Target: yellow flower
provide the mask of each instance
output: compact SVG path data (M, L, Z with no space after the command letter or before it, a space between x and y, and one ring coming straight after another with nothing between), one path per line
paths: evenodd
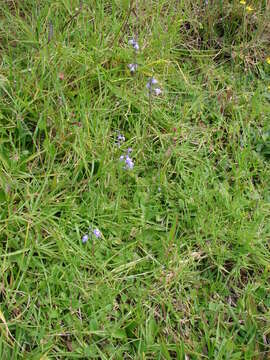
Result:
M250 6L246 6L246 10L249 12L252 12L254 9Z
M268 57L267 59L266 57L266 61L270 66L270 57Z
M240 0L240 4L245 5L246 3L246 1L244 0Z
M270 86L269 84L268 89L270 92Z

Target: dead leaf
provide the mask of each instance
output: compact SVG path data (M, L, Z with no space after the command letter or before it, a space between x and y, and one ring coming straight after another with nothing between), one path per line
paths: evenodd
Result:
M4 325L4 330L1 326L0 328L3 332L7 340L12 344L13 344L13 341L9 338L13 338L8 328L8 326L4 316L1 310L0 311L0 320L2 321Z
M67 340L66 343L67 348L69 352L72 352L73 350L72 346L72 342Z

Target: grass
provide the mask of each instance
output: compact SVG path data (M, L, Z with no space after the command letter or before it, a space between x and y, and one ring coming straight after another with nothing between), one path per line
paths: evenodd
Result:
M266 0L248 3L255 10L249 11L238 1L211 1L206 5L200 1L101 1L2 1L0 13L0 170L0 246L1 268L0 303L0 359L15 359L265 359L269 358L270 342L270 254L269 250L270 170L270 93L269 36L269 5ZM156 77L163 91L162 96L152 97L150 113L146 83L151 75ZM118 158L131 146L134 170L125 171ZM91 238L85 245L81 240L91 225L102 231L102 239ZM127 40L136 36L141 50L136 57ZM135 61L140 65L135 75L130 75L127 65ZM120 148L116 145L116 130L127 138Z

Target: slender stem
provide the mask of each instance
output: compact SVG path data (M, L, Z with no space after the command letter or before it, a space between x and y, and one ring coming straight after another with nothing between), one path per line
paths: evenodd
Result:
M149 92L149 117L151 117L152 113L152 90L150 87Z
M83 3L84 2L80 1L79 8L74 15L70 17L68 21L65 22L61 30L62 32L66 27L66 26L80 14L82 10Z
M124 30L125 27L128 21L132 11L133 7L134 0L132 0L130 3L129 9L125 19L124 20L121 27L120 28L118 32L113 39L110 45L111 49L112 48L115 42L119 36L122 30ZM121 39L120 37L120 39L119 42Z

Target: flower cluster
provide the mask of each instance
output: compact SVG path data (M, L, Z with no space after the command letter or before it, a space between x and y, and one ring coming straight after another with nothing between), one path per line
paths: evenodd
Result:
M90 238L94 236L97 240L98 239L102 237L102 235L99 229L97 228L93 229L89 228L89 233L88 233L84 235L83 235L82 239L82 243L86 243Z
M137 71L138 67L138 65L135 61L136 61L136 55L138 52L140 48L139 49L139 45L137 41L133 38L128 41L128 44L132 46L134 50L135 56L134 55L135 60L134 63L132 63L128 64L128 67L131 73L132 74L133 74Z
M121 163L122 162L124 162L125 163L124 168L126 170L132 170L134 166L134 162L129 155L132 151L132 149L130 148L128 148L127 153L125 155L121 155L119 159Z
M147 87L149 91L149 95L151 95L153 94L157 96L162 94L162 90L156 85L158 85L158 81L153 77L151 77L147 83L146 87ZM137 41L133 38L128 41L128 44L132 46L134 50L135 54L140 50L139 45ZM131 73L132 74L133 74L137 71L138 67L138 64L135 62L127 65Z
M138 42L134 39L133 38L129 40L128 43L128 44L132 46L135 52L138 52L139 50L139 46Z
M157 88L158 82L154 77L151 77L147 83L146 86L149 91L149 95L153 94L152 93L158 96L158 95L162 94L162 90L158 87Z
M117 130L116 132L117 134L117 141L116 143L119 148L121 146L124 141L125 143L125 136L123 135Z
M132 152L132 148L131 150L130 146L127 150L125 155L121 155L119 159L121 161L119 162L124 162L125 164L123 168L126 170L132 170L134 167L134 162L131 158L129 154ZM117 140L116 144L119 148L125 141L125 138L118 130L116 131L117 135Z

